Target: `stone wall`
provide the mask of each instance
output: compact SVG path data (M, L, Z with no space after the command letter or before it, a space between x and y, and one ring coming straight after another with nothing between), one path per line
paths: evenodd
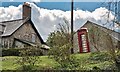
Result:
M79 47L78 40L78 36L77 31L74 35L74 40L73 44L74 50L73 48L74 52L75 53L79 53L80 51L79 50L80 48Z
M84 27L88 29L88 37L89 41L90 49L91 52L100 51L104 51L108 49L115 48L118 43L117 44L118 41L114 38L109 35L111 33L115 34L114 33L113 31L112 33L112 31L101 26L99 26L91 22L88 22L81 27ZM79 52L79 48L78 41L77 32L74 36L74 52L77 53Z
M9 47L8 48L13 46L14 38L15 38L28 41L31 42L33 41L34 42L40 45L41 44L40 40L37 35L33 28L32 27L32 26L29 21L27 22L21 26L18 30L14 32L11 36L7 37L3 37L2 39L2 43L5 47ZM33 35L35 40L31 40L33 39Z

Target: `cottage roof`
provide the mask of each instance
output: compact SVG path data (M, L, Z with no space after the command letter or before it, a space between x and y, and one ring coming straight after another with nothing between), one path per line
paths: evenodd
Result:
M2 36L9 36L13 33L21 26L24 24L25 20L21 19L17 19L19 20L6 21L0 23L6 26L5 27L2 35L0 35L0 36L4 37Z
M119 42L120 40L120 33L113 30L106 28L108 27L100 26L100 25L90 21L87 21L81 28L85 26L86 24L90 24L95 26L102 30L103 31L107 33L109 30L109 35L114 38L118 40Z
M10 36L17 30L26 22L29 20L30 21L33 28L40 40L42 44L46 44L43 40L38 31L34 25L30 18L25 18L27 19L20 19L16 20L6 21L0 22L0 24L5 26L2 36L1 34L0 37L3 37Z

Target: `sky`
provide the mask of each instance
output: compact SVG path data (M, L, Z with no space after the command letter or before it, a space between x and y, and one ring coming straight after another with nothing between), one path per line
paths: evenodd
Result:
M42 0L29 0L28 4L29 3L32 9L32 11L31 18L36 27L39 32L41 36L44 40L45 42L47 39L49 34L54 31L58 29L58 24L65 24L64 20L67 20L70 26L71 15L70 17L70 2L55 2L55 0L51 0L54 2L42 2ZM77 2L77 0L74 4L74 31L77 31L87 20L91 21L100 25L106 24L109 20L109 26L113 23L112 20L114 20L115 16L114 17L114 12L110 11L104 6L102 2L94 2L96 3L88 2ZM13 20L22 18L22 4L23 4L22 0L20 1L22 2L15 2L19 0L4 0L4 2L2 0L2 6L0 8L0 22L3 21ZM110 13L109 18L108 20L107 16L108 18L108 12ZM115 25L116 29L118 29L117 25ZM59 0L57 1L61 1L63 0ZM86 1L90 1L90 0L86 0ZM37 3L33 3L33 1L35 2ZM96 1L94 0L92 0L92 1ZM7 3L3 3L5 2L7 2ZM84 0L80 0L82 1ZM25 3L25 0L24 1Z
M0 1L5 2L11 2L9 1L20 2L29 1L34 2L32 1L37 2L70 2L72 0L0 0ZM102 2L115 1L120 1L120 0L74 0L74 2Z

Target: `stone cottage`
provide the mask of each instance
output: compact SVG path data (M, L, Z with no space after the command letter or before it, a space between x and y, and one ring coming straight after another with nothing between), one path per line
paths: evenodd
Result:
M19 19L10 21L6 21L0 22L0 46L4 48L20 47L31 46L43 45L44 46L47 48L48 48L50 47L46 47L46 44L43 40L38 31L31 20L31 8L29 4L25 2L23 6L23 12L22 19Z
M119 48L120 50L120 33L107 28L99 25L90 21L88 21L78 30L77 31L74 35L74 45L73 43L74 47L74 53L79 53L88 52L103 51L104 51L111 48Z

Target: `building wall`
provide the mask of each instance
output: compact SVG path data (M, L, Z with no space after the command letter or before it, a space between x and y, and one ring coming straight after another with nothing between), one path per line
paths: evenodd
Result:
M91 52L102 51L104 51L111 48L115 48L116 44L117 44L117 40L113 38L105 32L111 33L112 32L110 29L110 31L101 27L93 25L93 24L90 23L92 22L87 22L83 27L87 28L88 30L88 37L89 41L90 49ZM79 52L78 48L79 49L78 43L77 32L74 36L74 52L77 53Z
M74 45L73 43L74 50L73 48L74 52L75 53L79 53L80 52L79 50L78 37L77 31L74 35L74 43L73 41Z
M0 32L2 32L2 25L0 25ZM0 35L1 35L1 34L0 33Z
M2 33L2 25L0 25L0 36ZM0 38L0 48L1 46L1 36Z
M111 41L111 37L106 33L107 31L109 34L109 31L108 30L104 30L106 31L105 33L103 30L105 28L100 27L102 28L98 28L98 25L97 27L92 24L88 23L89 24L86 24L82 27L86 27L88 29L89 41L91 51L103 51L107 49L107 47L108 49L111 44L109 41ZM94 39L93 37L94 35Z
M31 41L35 42L35 43L40 45L41 43L36 33L32 27L32 26L29 21L27 22L22 26L13 34L11 36L2 38L2 44L6 47L12 47L14 41L14 37L15 38L28 41L33 42ZM33 35L35 37L33 38ZM32 40L34 39L35 39L36 40Z
M0 48L2 46L1 37L0 38Z

